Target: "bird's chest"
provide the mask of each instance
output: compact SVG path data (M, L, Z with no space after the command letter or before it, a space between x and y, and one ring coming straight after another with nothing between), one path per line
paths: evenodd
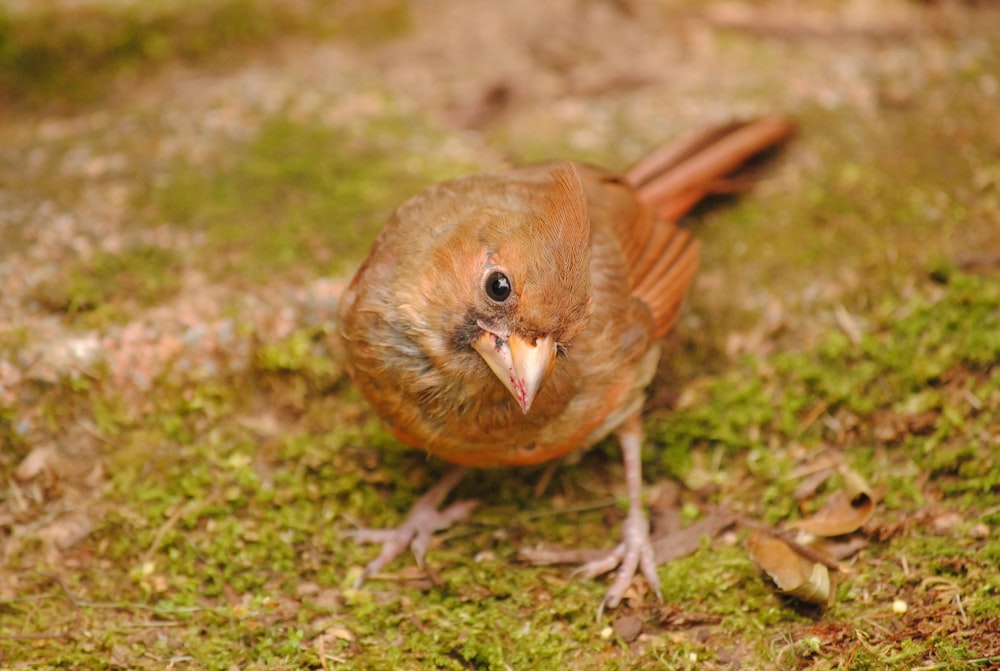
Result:
M642 388L648 380L637 381L635 366L629 366L594 370L582 365L587 359L558 361L529 412L524 414L511 395L489 370L483 371L483 378L442 375L438 383L405 400L402 405L411 411L386 418L396 437L405 443L451 462L476 467L490 467L534 464L554 459L600 440L642 405Z
M553 459L552 444L563 442L567 433L573 433L569 418L574 401L579 395L578 385L568 371L551 376L545 383L529 412L524 413L514 398L490 371L482 371L482 378L444 385L444 391L421 403L421 418L419 430L424 434L415 445L449 461L480 467L533 463Z

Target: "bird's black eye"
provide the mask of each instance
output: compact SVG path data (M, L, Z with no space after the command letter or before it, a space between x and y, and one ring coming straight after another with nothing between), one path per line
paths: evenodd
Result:
M485 291L488 297L494 301L499 302L503 302L511 295L512 289L509 278L501 272L495 271L488 276L485 283Z

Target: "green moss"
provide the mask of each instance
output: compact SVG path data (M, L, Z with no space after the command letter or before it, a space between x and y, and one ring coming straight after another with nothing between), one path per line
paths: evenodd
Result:
M394 205L435 178L455 173L459 166L439 166L415 157L419 164L400 160L400 152L405 150L403 140L420 120L387 117L371 122L367 132L349 131L278 117L268 120L248 147L236 149L224 164L207 170L198 166L178 166L165 185L149 195L154 216L179 227L205 232L204 246L194 251L213 278L261 280L281 272L294 278L342 273L364 253Z
M971 403L949 403L944 400L949 387L991 393L981 380L988 379L1000 358L1000 288L993 277L955 275L945 287L928 282L906 303L875 315L869 332L858 346L837 330L823 334L812 351L785 351L716 379L703 392L705 403L674 413L657 427L656 438L671 447L664 459L669 459L698 445L718 445L737 451L761 444L761 433L786 439L797 438L802 428L798 420L812 407L823 406L832 414L841 408L863 418L884 410L910 415L928 412L940 413L943 426L934 429L938 437L970 434L988 418ZM937 452L937 459L953 463L956 456ZM975 454L975 448L967 445L959 450Z
M90 326L126 319L134 307L149 307L174 295L180 288L180 260L175 251L156 246L142 245L118 253L100 252L90 259L75 264L60 276L41 285L35 292L35 298L47 309L63 313Z
M14 11L0 5L0 98L16 102L15 110L32 111L42 108L65 108L101 101L116 83L148 74L159 65L180 61L199 64L235 61L248 53L292 36L323 37L339 35L371 41L392 38L409 26L407 4L391 0L342 9L341 4L330 0L308 0L298 3L276 3L257 0L213 0L199 3L152 2L134 3L87 3L74 6L52 3L33 3L29 9Z

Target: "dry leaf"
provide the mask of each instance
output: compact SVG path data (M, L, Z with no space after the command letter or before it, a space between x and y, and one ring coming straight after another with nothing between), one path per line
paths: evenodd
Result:
M94 527L94 522L89 515L82 511L69 511L58 516L48 524L37 530L36 537L58 549L65 550L72 547L89 536Z
M23 459L15 471L14 476L19 482L27 482L34 479L47 470L51 470L51 465L58 457L58 449L52 444L35 448Z
M869 538L857 534L834 539L815 539L808 546L837 562L852 556L870 544Z
M617 618L612 626L613 630L620 638L626 642L631 642L638 638L643 629L643 622L640 618L630 615L626 615Z
M832 467L826 467L809 474L798 486L793 494L793 498L797 501L801 501L813 497L821 486L837 471Z
M714 539L724 530L734 523L736 519L733 515L713 510L709 515L686 528L653 539L652 542L657 565L661 565L673 560L693 554L701 545L701 541L703 537Z
M789 526L818 536L829 537L853 533L867 522L874 512L875 502L869 487L863 478L852 470L845 470L842 474L845 489L832 494L823 507L811 517L791 523Z
M802 556L781 539L764 533L756 533L747 540L751 556L768 574L782 592L811 603L826 605L830 602L833 592L828 568L824 564L812 561Z
M355 641L355 636L351 630L341 626L332 626L325 631L324 634L327 638L337 639L350 642Z

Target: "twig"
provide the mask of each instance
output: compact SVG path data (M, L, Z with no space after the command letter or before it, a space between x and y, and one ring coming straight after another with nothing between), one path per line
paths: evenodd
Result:
M533 493L535 498L541 498L546 490L553 476L560 466L559 461L551 461L546 467L542 473L534 489Z
M70 603L77 608L102 609L128 609L148 611L160 614L190 613L204 611L213 609L197 606L178 608L168 608L133 602L97 602L85 600L76 597L61 577L39 571L38 574L53 581L59 586Z
M322 634L316 638L316 651L320 661L320 663L324 671L329 671L329 668L326 659L324 636Z
M524 515L524 519L531 520L547 517L576 513L593 511L618 505L619 499L607 499L591 503L557 509L534 512Z
M968 618L966 613L962 604L961 594L956 591L955 598L955 602L962 619L964 625L968 625Z
M50 632L38 632L40 633L20 634L0 634L0 640L38 640L64 638L68 636L68 634L64 632L60 633Z
M829 401L821 401L814 405L800 423L800 426L796 434L796 437L801 437L815 422L822 414L828 410L831 404Z
M117 625L124 628L149 628L172 627L181 626L185 623L182 622L166 620L156 620L158 621L146 622L134 622Z
M991 664L1000 661L1000 655L983 657L962 660L964 664ZM951 668L952 664L950 663L940 663L931 665L927 665L919 667L914 667L912 671L934 671L941 669Z
M181 518L186 515L196 513L201 509L215 503L219 497L218 492L213 492L206 499L180 506L160 527L157 531L152 542L143 555L141 563L145 564L159 548L167 532L174 527Z
M834 309L834 316L837 324L855 347L858 347L862 342L862 332L853 316L846 310L842 304L837 304Z

